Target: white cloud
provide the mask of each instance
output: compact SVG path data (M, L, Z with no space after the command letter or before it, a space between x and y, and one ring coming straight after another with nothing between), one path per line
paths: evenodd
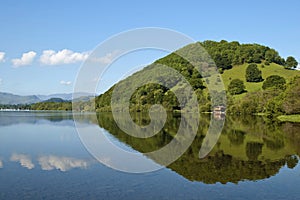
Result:
M121 51L117 50L116 50L112 52L107 54L106 55L102 57L98 57L97 59L97 57L89 59L93 62L98 62L104 64L109 64L113 62L113 60L121 54Z
M100 58L99 59L98 61L104 64L110 64L116 56L117 54L117 52L111 52L113 53L109 53L104 56Z
M3 80L0 78L0 85L1 85Z
M60 84L65 85L71 85L73 83L70 81L66 81L62 80L61 79Z
M4 60L5 56L5 52L0 52L0 63L5 61L5 58Z
M3 168L3 163L1 159L0 162L0 168Z
M22 166L28 169L33 169L35 165L32 162L30 156L23 154L13 154L10 159L10 160L15 162L19 162L21 165Z
M81 62L85 60L89 55L89 53L87 52L80 53L78 52L74 52L70 50L66 49L64 49L62 50L57 52L53 50L44 50L43 53L40 58L40 62L43 64L48 65L70 64L72 63Z
M51 155L47 156L42 156L38 158L38 161L41 166L42 169L47 171L57 169L64 172L70 170L74 168L80 168L84 169L88 167L89 163L86 160L78 159L70 157L62 157Z
M33 61L36 55L36 52L32 51L30 51L26 53L23 53L21 58L12 59L12 62L15 67L23 66L28 65L30 65Z

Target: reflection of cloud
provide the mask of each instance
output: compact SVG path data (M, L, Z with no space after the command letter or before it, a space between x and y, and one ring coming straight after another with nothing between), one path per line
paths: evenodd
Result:
M86 160L78 159L70 157L62 157L51 155L47 156L42 156L38 158L38 161L41 166L42 169L45 170L50 170L57 169L61 171L67 171L73 168L79 168L86 169L89 164Z
M31 160L30 156L23 154L13 154L10 159L10 160L15 162L19 162L21 165L22 166L28 169L33 169L34 167L34 165Z
M112 164L112 161L110 157L102 157L101 159L101 163L102 162L108 166L112 166L113 162Z
M1 159L0 162L0 168L3 168L3 163Z

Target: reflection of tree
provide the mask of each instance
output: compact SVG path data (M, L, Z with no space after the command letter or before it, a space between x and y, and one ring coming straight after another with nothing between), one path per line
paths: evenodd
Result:
M297 156L287 156L287 164L288 168L292 169L297 165L299 160Z
M284 141L279 139L279 138L274 139L276 140L271 140L264 138L264 142L269 149L274 150L278 150L284 147Z
M262 153L262 149L263 145L262 143L254 142L248 142L246 146L246 152L247 156L249 159L250 160L257 160L259 155Z
M215 145L219 146L218 141L219 137L221 134L222 129L224 125L225 119L219 118L221 119L217 119L213 118L210 123L209 126L209 128L203 141L202 142L201 148L199 152L199 158L202 158L208 155L210 151L214 148Z
M287 122L282 125L282 130L287 136L290 140L293 145L296 149L297 154L300 155L300 136L299 132L300 128L300 123L291 123Z
M243 131L237 130L232 130L234 131L230 131L228 134L228 139L229 139L231 144L238 146L242 144L243 144L245 138L245 134L247 134Z

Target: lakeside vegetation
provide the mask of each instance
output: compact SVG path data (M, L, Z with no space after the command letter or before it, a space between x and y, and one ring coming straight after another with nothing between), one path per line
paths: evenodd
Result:
M67 111L71 111L72 109L72 102L39 102L41 103L36 103L31 105L30 108L32 110L56 110Z
M0 105L0 109L6 110L4 109L13 110L54 110L67 111L71 111L72 109L72 103L71 101L67 101L60 98L52 98L45 101L37 103L29 104L21 104L9 105L11 104Z

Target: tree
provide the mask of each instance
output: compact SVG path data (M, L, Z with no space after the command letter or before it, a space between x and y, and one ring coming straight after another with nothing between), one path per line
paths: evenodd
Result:
M245 86L243 81L239 79L235 79L231 81L228 87L228 90L231 95L234 95L243 93L245 90Z
M294 57L290 56L288 57L287 58L285 64L285 68L288 69L296 68L298 64L298 63Z
M261 72L258 68L256 64L249 64L246 70L246 81L249 82L259 82L263 81L262 77Z
M202 89L205 88L203 85L202 79L198 78L191 78L189 82L190 82L191 86L195 89L200 89L198 88Z
M265 54L265 60L270 63L273 62L275 62L276 57L280 56L279 55L278 52L273 49L270 49L266 51Z
M288 86L287 90L285 92L285 97L283 101L283 109L286 115L287 114L300 114L300 77L295 77Z
M268 88L273 88L271 87L278 89L285 89L286 80L282 77L278 75L272 75L268 77L267 77L265 81L264 80L262 88L264 89L264 90Z
M214 56L214 60L217 67L223 69L223 70L226 69L230 69L232 68L231 61L225 56L220 55L222 54L217 54Z

